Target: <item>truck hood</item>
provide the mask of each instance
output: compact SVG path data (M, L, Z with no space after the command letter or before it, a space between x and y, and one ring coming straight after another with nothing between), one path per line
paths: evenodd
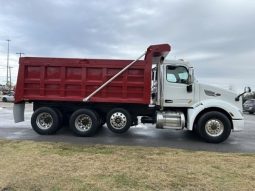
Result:
M231 91L224 89L209 85L205 84L203 84L199 83L199 95L200 101L208 99L216 99L225 101L230 103L237 107L241 110L242 108L242 99L239 100L241 101L235 101L237 94Z

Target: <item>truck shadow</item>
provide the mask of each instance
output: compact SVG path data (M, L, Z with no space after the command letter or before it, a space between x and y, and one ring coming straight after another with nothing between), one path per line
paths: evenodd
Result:
M156 129L152 127L147 129L138 128L134 127L131 128L126 132L122 134L117 134L112 132L108 129L106 125L102 126L93 137L79 137L85 140L98 139L98 141L99 145L102 141L109 142L107 141L113 142L117 144L119 143L120 144L128 142L133 143L145 143L145 146L151 143L157 143L156 146L158 145L159 146L167 144L173 142L179 143L182 142L194 143L199 142L199 143L204 142L202 139L193 132L189 131L176 130L166 129ZM68 126L64 126L55 136L64 136L73 137L73 139L77 138L77 136L72 133Z

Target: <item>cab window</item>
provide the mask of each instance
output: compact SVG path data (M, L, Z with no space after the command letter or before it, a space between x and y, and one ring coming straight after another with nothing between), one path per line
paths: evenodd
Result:
M182 83L187 84L188 80L188 72L186 68L182 66L167 66L166 74L166 78L168 82L175 83Z

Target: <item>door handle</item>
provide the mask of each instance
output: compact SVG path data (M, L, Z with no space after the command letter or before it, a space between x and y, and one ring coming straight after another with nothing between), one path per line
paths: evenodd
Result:
M173 103L173 100L165 100L165 103Z

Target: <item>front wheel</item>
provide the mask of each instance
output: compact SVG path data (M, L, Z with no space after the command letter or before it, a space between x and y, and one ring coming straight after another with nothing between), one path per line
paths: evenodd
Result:
M198 131L200 135L206 142L213 143L219 143L225 141L229 136L231 132L231 123L227 116L224 114L220 112L214 111L210 111L212 112L208 112L201 116L199 120L198 121Z

